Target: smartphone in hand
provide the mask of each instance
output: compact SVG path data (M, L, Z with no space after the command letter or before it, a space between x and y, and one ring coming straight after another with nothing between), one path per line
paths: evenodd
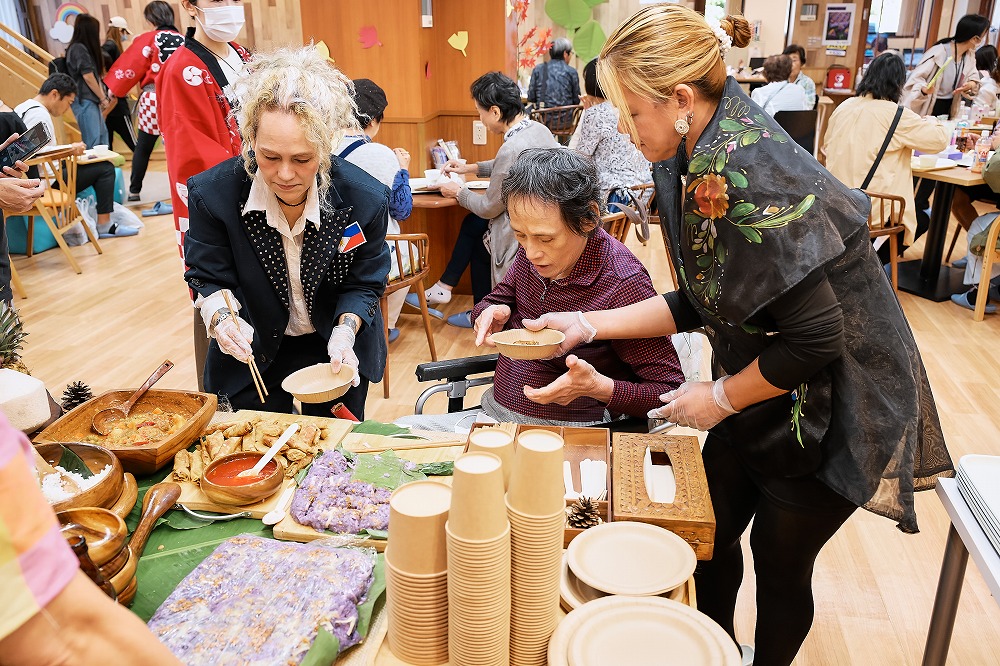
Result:
M5 167L14 167L17 161L21 161L29 159L33 156L42 148L53 140L44 122L39 122L13 142L0 151L0 171Z

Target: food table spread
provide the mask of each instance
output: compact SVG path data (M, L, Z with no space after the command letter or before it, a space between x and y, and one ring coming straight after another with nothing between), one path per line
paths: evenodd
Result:
M984 184L982 176L965 167L955 166L945 169L914 171L920 178L936 181L929 227L926 236L922 259L898 263L898 280L900 289L936 302L948 300L952 294L963 291L963 271L942 265L945 242L951 215L951 209L955 186L972 186Z

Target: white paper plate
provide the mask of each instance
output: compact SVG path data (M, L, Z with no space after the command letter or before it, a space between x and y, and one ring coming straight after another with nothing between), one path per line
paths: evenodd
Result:
M569 568L567 558L564 552L561 575L560 588L560 596L563 607L570 611L574 610L591 601L610 596L587 585L578 579ZM682 596L684 584L659 596L664 598L677 599Z
M411 178L409 182L412 194L429 194L438 193L437 189L427 190L428 178Z
M628 664L632 666L667 666L699 664L718 666L738 666L741 662L739 651L727 634L707 616L679 602L657 597L632 597L610 596L590 602L572 612L561 621L549 642L548 659L549 666L584 666L614 664Z
M470 189L475 190L479 189L484 190L488 188L490 183L491 182L479 180L477 181L470 181L466 182L466 186Z
M946 158L937 158L936 164L932 167L925 167L921 166L918 157L913 157L911 160L911 169L915 170L940 169L957 166L959 163L954 160Z
M567 559L570 570L584 583L593 588L610 594L640 596L658 595L678 587L692 575L697 563L694 551L685 540L664 528L637 522L612 522L589 528L571 542L567 550Z

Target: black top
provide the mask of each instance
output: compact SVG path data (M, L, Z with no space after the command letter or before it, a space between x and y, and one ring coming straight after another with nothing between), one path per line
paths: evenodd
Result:
M6 233L6 224L2 211L0 211L0 301L11 301L13 297L10 284L12 272L10 267L9 248ZM22 134L28 130L22 119L15 112L2 112L0 116L0 143L15 133ZM37 167L30 167L28 173L29 178L38 178ZM29 218L29 222L34 221Z
M100 99L91 89L84 79L84 74L91 73L99 80L100 79L97 67L89 50L82 43L70 44L66 54L67 73L77 82L77 100L85 99L99 104Z

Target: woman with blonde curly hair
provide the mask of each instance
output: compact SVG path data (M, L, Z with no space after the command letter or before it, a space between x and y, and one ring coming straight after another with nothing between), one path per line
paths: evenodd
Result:
M242 137L242 154L189 179L190 226L184 244L188 268L185 274L211 338L205 370L205 389L227 397L234 407L290 412L293 398L279 386L286 376L306 366L329 361L335 372L347 364L357 371L354 386L341 400L353 414L362 419L369 381L381 381L387 349L378 305L391 264L385 243L388 209L388 189L359 168L331 154L346 131L357 131L352 82L309 47L254 56L232 90ZM245 362L253 355L270 396L261 407ZM302 406L308 414L329 415L331 403ZM226 291L233 308L227 308Z
M733 636L736 601L744 570L740 540L749 525L757 589L756 666L791 664L813 620L812 571L818 553L858 506L893 519L904 532L916 532L913 492L933 487L935 477L953 474L927 378L912 334L870 241L866 221L870 203L863 192L846 188L804 151L727 76L723 56L730 45L745 46L751 35L746 19L729 16L714 28L700 15L678 4L648 6L628 19L606 42L598 63L600 84L620 112L620 124L651 163L664 236L680 282L678 291L615 310L585 313L552 313L523 324L529 329L558 328L568 336L559 353L590 340L653 337L704 328L714 351L716 381L686 383L661 397L665 405L649 415L708 432L703 457L716 519L714 556L696 570L699 607Z

